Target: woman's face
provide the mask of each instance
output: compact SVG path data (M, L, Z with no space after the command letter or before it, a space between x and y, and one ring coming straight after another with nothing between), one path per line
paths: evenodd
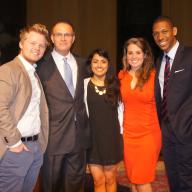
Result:
M105 78L105 76L107 72L109 64L108 60L105 58L101 56L96 53L95 55L94 53L94 55L91 62L91 68L93 73L95 77L100 78Z
M135 44L130 44L129 46L128 44L127 51L127 62L131 67L132 70L137 70L142 66L144 59L144 53L142 49Z

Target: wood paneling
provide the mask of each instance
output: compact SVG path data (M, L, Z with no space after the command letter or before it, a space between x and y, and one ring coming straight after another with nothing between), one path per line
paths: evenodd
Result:
M114 64L116 60L116 0L96 0L98 1L83 0L28 0L27 9L27 23L31 24L32 23L41 22L47 25L49 29L57 20L66 19L71 21L74 25L76 29L76 42L74 47L74 51L79 54L85 57L94 49L100 47L104 48L108 50Z

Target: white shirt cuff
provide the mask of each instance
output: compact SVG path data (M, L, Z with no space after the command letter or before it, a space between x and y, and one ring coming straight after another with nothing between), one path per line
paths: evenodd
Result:
M23 143L22 142L21 140L15 144L11 146L7 146L10 148L13 148L18 146Z

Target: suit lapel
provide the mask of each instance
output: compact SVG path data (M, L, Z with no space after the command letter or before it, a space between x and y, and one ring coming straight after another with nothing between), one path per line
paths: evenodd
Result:
M15 60L16 65L18 65L23 73L23 74L26 79L28 86L29 84L30 91L30 95L32 95L32 87L30 79L28 74L24 66L18 57L17 57L13 60Z
M53 74L53 78L55 79L55 83L56 81L59 85L61 87L67 91L68 95L70 95L72 99L73 98L65 82L59 71L53 58L51 54L50 53L50 57L47 58L48 66L50 66L50 69Z
M156 68L156 72L159 77L159 74L162 60L163 59L163 55L162 55L157 59L156 63L156 67L154 68Z
M24 67L24 66L19 58L20 57L15 57L14 62L15 62L15 66L16 64L20 69L22 71L22 75L23 75L25 79L23 81L23 85L27 86L25 92L26 90L26 95L30 95L31 96L32 94L32 87L30 79L28 74L25 68ZM31 99L30 97L26 97L26 102L25 100L24 106L20 115L21 118L23 116L25 111L26 111L28 104L29 106L30 100Z
M156 65L156 69L155 84L155 92L156 96L159 95L160 89L159 76L161 65L162 60L163 56L164 55L160 56L157 60Z
M72 99L76 98L81 90L82 92L81 87L82 79L81 79L83 74L82 69L82 60L77 56L73 55L76 61L77 65L77 78L75 90L74 98L72 96L65 82L60 73L52 56L50 52L44 59L45 59L47 63L46 65L49 69L50 73L54 73L50 76L55 79L55 83L56 81L58 85L59 83L59 87L63 87L63 88Z
M15 63L20 67L25 77L30 85L31 85L30 79L28 74L25 68L24 67L24 66L18 57L15 58ZM31 89L32 91L32 86L30 87Z
M77 95L78 91L79 86L80 88L79 84L81 80L80 79L81 75L80 74L80 63L81 63L79 59L77 59L79 58L74 56L77 64L77 78L75 92L74 98L76 98L76 97L78 94Z
M168 84L169 88L169 90L172 84L172 82L175 76L175 71L179 69L184 68L184 65L182 68L182 60L184 48L182 45L179 46L174 59L171 70L171 73Z

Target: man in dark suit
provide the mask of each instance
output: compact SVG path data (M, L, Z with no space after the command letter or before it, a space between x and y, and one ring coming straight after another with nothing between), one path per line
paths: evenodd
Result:
M54 25L52 30L51 39L54 45L53 51L47 54L41 62L38 71L38 73L43 85L50 112L50 132L47 151L44 157L44 162L42 170L42 187L44 192L78 192L83 191L83 187L86 165L86 154L85 152L89 145L89 132L88 119L83 98L84 93L83 86L83 80L85 73L85 60L72 54L70 50L75 40L75 35L74 30L71 24L67 22L59 22ZM66 69L66 64L69 67Z
M155 83L155 93L160 124L161 124L163 140L163 146L162 150L168 177L171 192L192 192L192 83L192 48L186 47L180 44L176 39L177 29L169 17L161 16L153 22L153 36L156 43L164 53L162 55L156 62L157 69Z

